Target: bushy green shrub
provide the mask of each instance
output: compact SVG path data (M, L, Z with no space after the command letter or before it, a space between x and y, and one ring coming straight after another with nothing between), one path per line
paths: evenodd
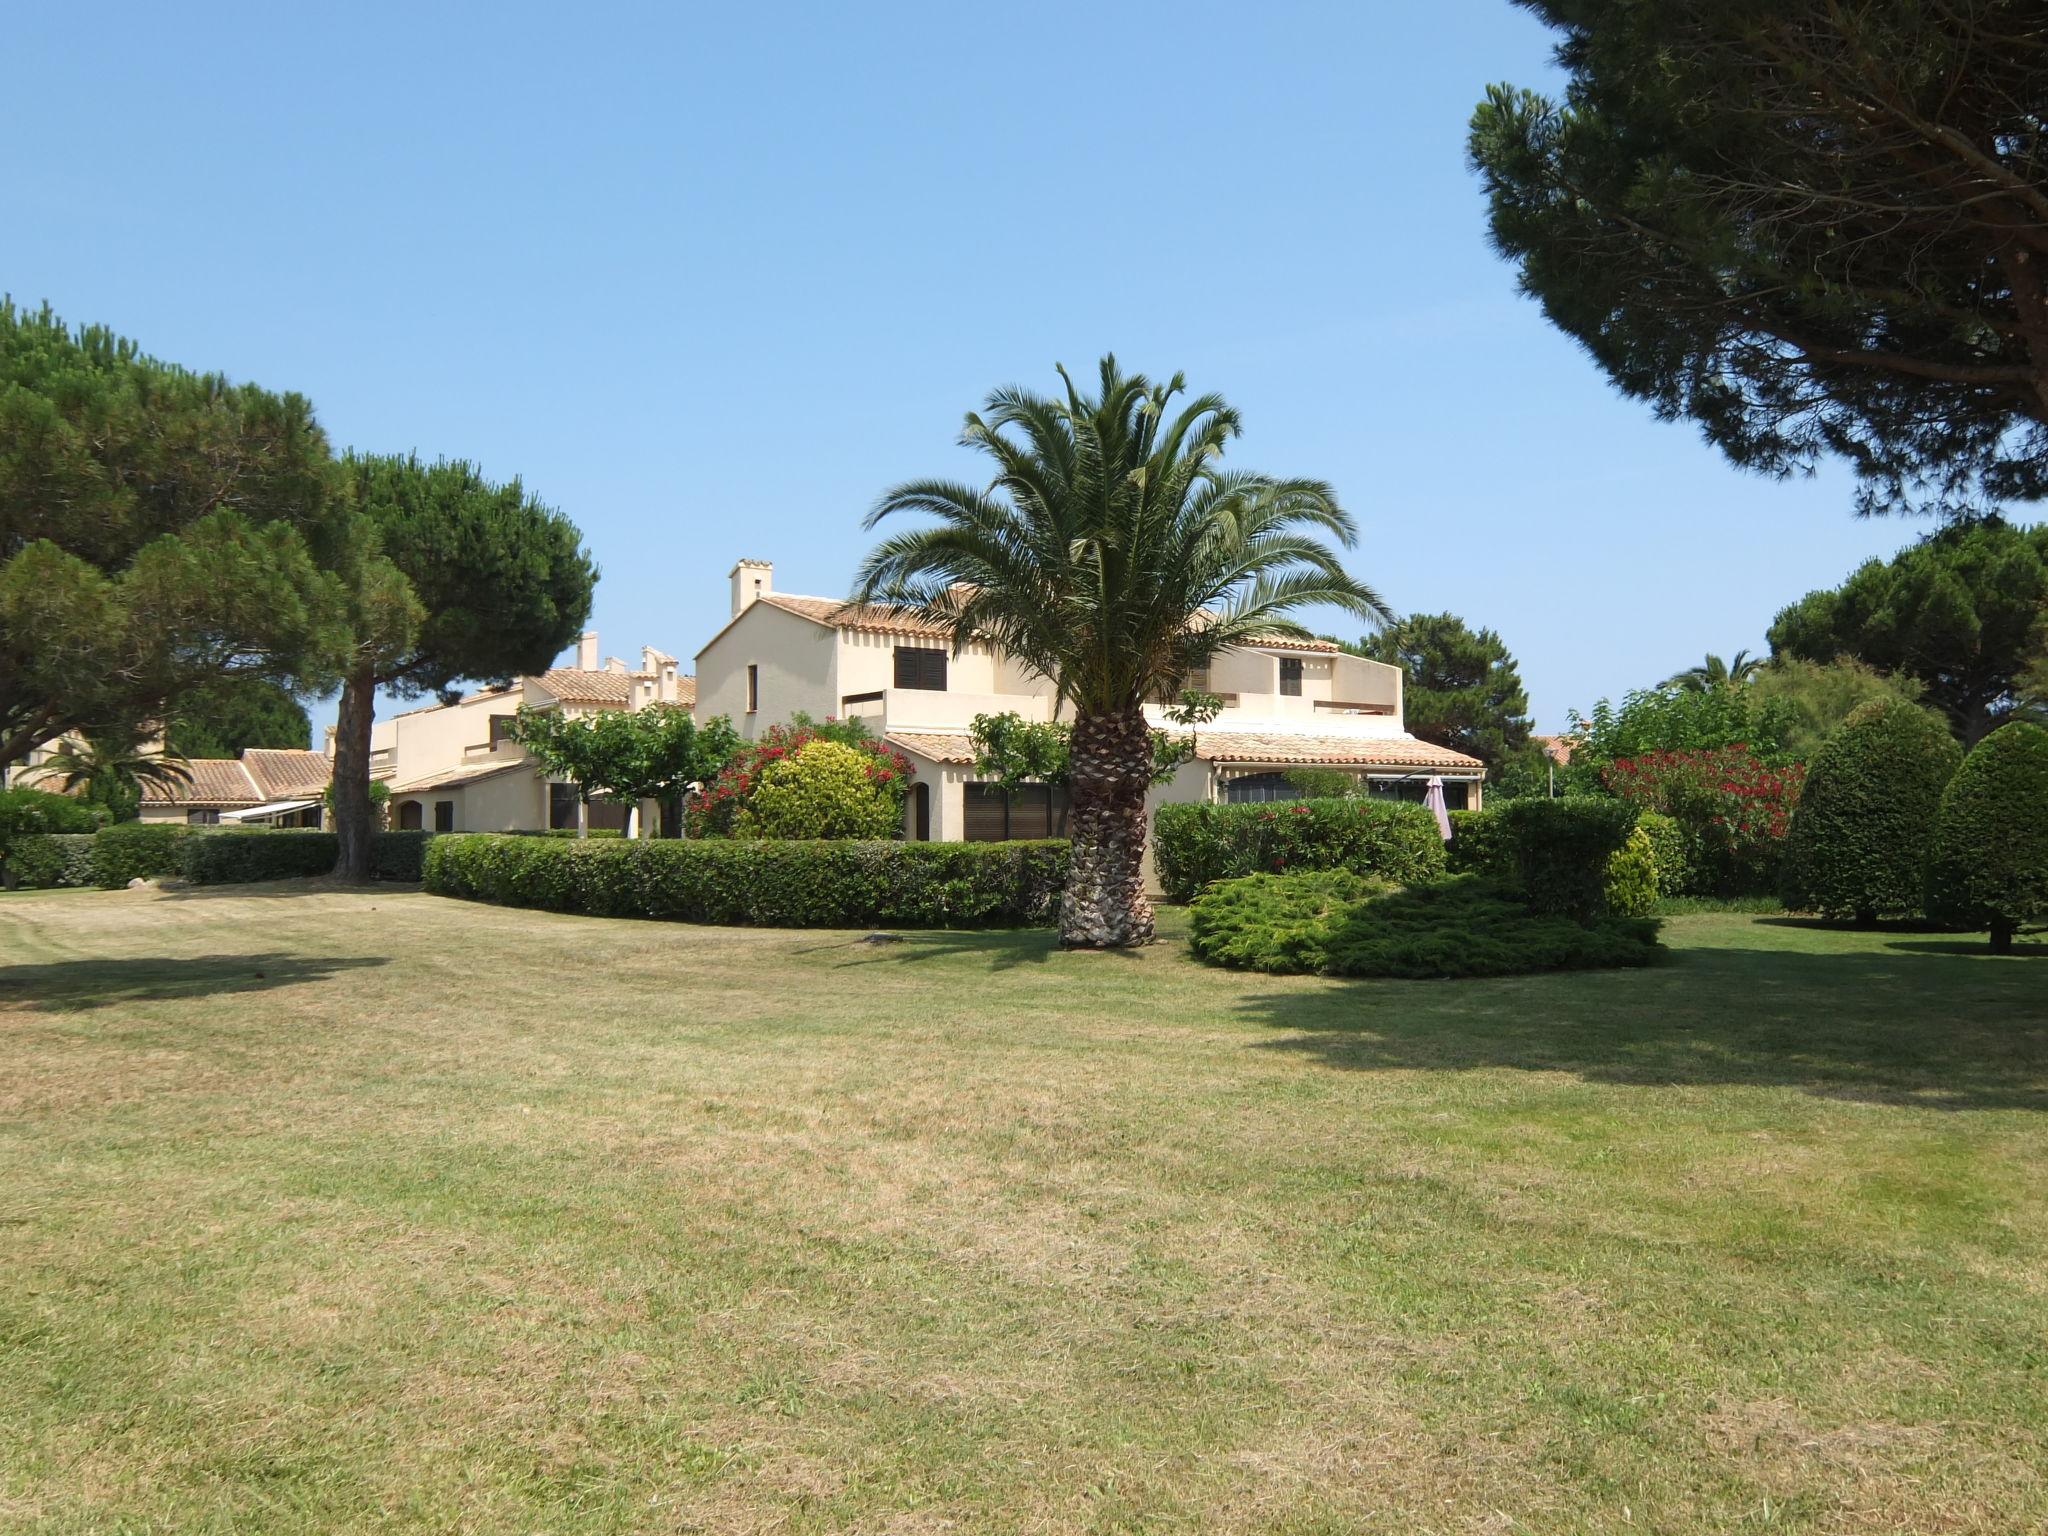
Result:
M1989 929L1993 951L2009 951L2014 932L2023 924L2048 920L2048 728L2014 721L1986 735L1971 751L1942 794L1929 871L1929 907L1936 916L1975 929Z
M883 840L899 834L901 827L901 802L888 785L874 781L874 757L842 743L818 739L763 768L737 820L737 835L790 840L846 839Z
M1593 795L1554 799L1514 801L1500 811L1506 836L1513 850L1515 880L1536 912L1588 922L1605 915L1608 862L1635 829L1637 808L1625 802Z
M1471 874L1390 891L1378 882L1336 871L1301 875L1258 875L1216 883L1197 897L1190 911L1191 950L1208 962L1268 972L1421 979L1512 975L1553 970L1645 965L1657 958L1656 921L1644 918L1602 917L1589 924L1533 912L1516 888Z
M1454 874L1482 874L1505 878L1512 876L1514 864L1512 847L1499 808L1449 811L1454 835L1446 846L1447 870Z
M130 822L103 828L93 836L92 860L93 884L110 889L125 887L131 880L173 877L181 874L182 845L192 832L185 824Z
M372 842L371 865L372 878L380 881L417 882L422 881L425 849L437 834L429 831L395 830L376 834Z
M440 835L427 846L425 888L437 894L558 911L715 924L790 927L915 927L1046 926L1055 920L1067 872L1066 842L951 843L745 840L568 842L494 834Z
M1599 779L1608 792L1644 811L1667 815L1677 823L1682 841L1685 894L1729 896L1777 891L1786 835L1806 776L1802 763L1767 763L1740 742L1716 748L1651 752L1605 764Z
M1161 888L1170 901L1188 901L1210 882L1257 873L1345 870L1400 885L1433 878L1445 871L1445 846L1432 814L1419 805L1401 802L1345 799L1292 801L1273 804L1170 804L1159 807L1155 817L1155 865Z
M94 883L91 858L93 836L87 833L30 833L17 836L10 845L6 862L7 877L20 888L47 888L88 886Z
M1882 698L1857 708L1812 759L1786 842L1780 889L1787 906L1860 922L1921 912L1925 898L1925 875L1944 789L1961 763L1961 750L1949 733L1925 710L1896 699Z
M195 885L235 884L328 875L334 868L339 854L337 834L307 829L269 829L198 833L185 841L178 873ZM371 851L371 873L375 880L420 881L424 847L436 834L416 829L373 833Z
M1677 818L1654 811L1641 811L1636 826L1650 841L1655 872L1657 896L1664 899L1676 898L1691 892L1693 872L1688 856L1685 830Z
M28 787L0 790L0 883L8 886L56 883L43 875L53 868L54 851L40 845L31 853L17 846L49 835L90 833L107 822L106 809L71 796ZM23 861L33 863L35 875L28 874Z
M1644 917L1654 909L1659 895L1654 849L1649 835L1639 824L1608 860L1604 897L1607 912L1618 917Z

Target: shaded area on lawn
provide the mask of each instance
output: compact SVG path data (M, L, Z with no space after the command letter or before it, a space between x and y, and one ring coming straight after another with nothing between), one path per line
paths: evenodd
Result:
M84 959L0 968L0 1010L25 1007L45 1011L79 1010L132 1002L192 999L220 994L262 991L328 979L340 972L388 964L383 956L313 957L279 951L236 955Z
M1463 982L1327 983L1322 988L1267 992L1244 1000L1240 1013L1291 1035L1253 1047L1311 1055L1335 1067L1361 1071L1509 1069L1569 1073L1592 1082L1645 1086L1755 1085L1795 1088L1818 1096L1928 1108L2048 1110L2048 1001L2034 968L1990 957L1980 948L1971 953L1816 953L1771 949L1690 949L1658 969Z

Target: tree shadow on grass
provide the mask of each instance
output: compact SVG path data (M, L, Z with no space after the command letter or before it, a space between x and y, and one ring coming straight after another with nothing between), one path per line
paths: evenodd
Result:
M386 957L311 957L279 952L178 958L90 959L0 968L0 1013L22 1008L46 1012L78 1011L125 1003L179 1000L268 990L328 979L342 972L388 964Z
M2032 970L1964 953L1819 953L1717 948L1683 950L1668 963L1648 970L1585 972L1482 981L1341 983L1250 997L1240 1006L1249 1017L1288 1034L1254 1048L1305 1054L1333 1067L1359 1071L1504 1069L1571 1074L1589 1082L1645 1086L1739 1085L1795 1088L1816 1096L1940 1109L2048 1109L2048 993Z
M990 971L1005 971L1028 965L1042 965L1071 952L1077 963L1113 959L1129 962L1143 957L1143 950L1063 951L1055 931L1050 929L904 931L893 942L872 944L858 938L840 946L848 952L841 965L850 967L878 963L913 965L935 960L960 959L984 962Z

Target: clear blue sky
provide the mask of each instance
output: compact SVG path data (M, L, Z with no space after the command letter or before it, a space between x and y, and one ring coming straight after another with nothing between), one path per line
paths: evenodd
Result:
M727 568L741 554L774 560L782 590L842 593L866 541L858 521L881 487L916 474L980 472L954 441L961 414L1000 382L1052 387L1054 362L1085 369L1111 348L1129 365L1225 392L1246 418L1238 463L1332 480L1364 529L1351 566L1401 611L1452 610L1501 632L1517 655L1541 726L1717 651L1757 647L1777 607L1920 534L1917 523L1855 521L1845 474L1779 484L1735 473L1685 425L1658 425L1546 324L1484 242L1482 197L1462 158L1466 118L1488 81L1550 82L1547 34L1504 0L1395 6L1315 5L454 6L42 6L11 15L0 123L8 192L0 289L127 332L160 356L309 395L337 446L468 457L570 512L603 568L595 616L606 650L633 657L644 640L688 659L724 618Z

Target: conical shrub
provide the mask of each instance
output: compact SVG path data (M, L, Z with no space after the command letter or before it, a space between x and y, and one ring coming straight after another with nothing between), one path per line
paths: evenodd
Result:
M2048 729L2017 721L1989 733L1969 754L1943 794L1929 873L1930 910L1942 919L1989 932L1993 951L2009 951L2014 931L2023 924L2048 920Z
M1787 906L1866 924L1881 918L1918 914L1924 907L1927 867L1943 791L1961 763L1962 751L1943 725L1925 709L1896 699L1880 698L1856 709L1814 755L1788 832L1782 890Z

